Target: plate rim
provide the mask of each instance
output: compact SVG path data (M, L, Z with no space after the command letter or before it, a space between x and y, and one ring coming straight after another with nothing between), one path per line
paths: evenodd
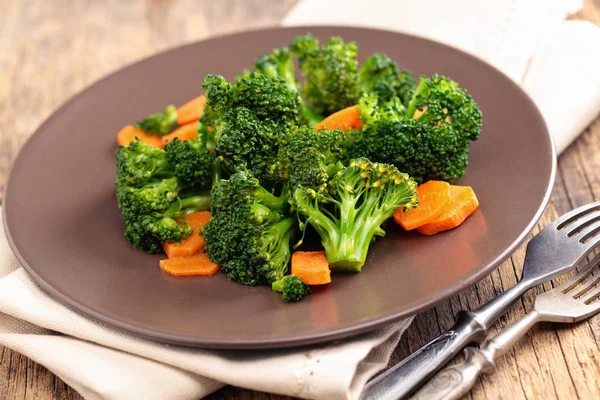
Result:
M472 286L493 272L522 245L541 218L549 203L555 182L557 170L557 155L555 141L540 110L528 93L502 71L479 57L447 44L421 36L394 30L350 25L304 25L284 26L275 25L255 29L251 29L212 36L196 41L165 49L123 66L92 82L58 106L56 110L36 128L19 150L18 154L11 163L3 189L2 213L3 227L10 248L22 267L31 275L35 284L67 308L104 324L109 328L117 329L126 334L133 334L143 338L164 343L210 349L224 349L237 350L287 348L327 342L355 336L378 329L432 308L458 293ZM82 96L94 87L122 72L155 57L171 52L198 45L199 43L252 33L279 30L318 29L347 29L389 33L429 42L451 49L492 69L524 96L537 112L537 117L544 125L551 151L551 170L545 194L536 212L515 240L490 262L455 285L433 293L428 300L406 308L405 310L344 327L331 328L318 333L306 333L279 338L226 340L212 339L200 339L195 336L176 334L167 334L125 323L90 309L65 295L48 283L27 263L14 242L8 226L6 201L13 171L24 150L39 135L43 128L57 118Z

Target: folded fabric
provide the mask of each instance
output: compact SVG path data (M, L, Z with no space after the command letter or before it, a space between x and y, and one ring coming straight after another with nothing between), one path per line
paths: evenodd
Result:
M19 352L48 368L87 399L199 399L227 384L263 391L313 399L347 399L356 397L370 376L385 368L394 349L412 319L405 320L374 332L327 344L268 351L244 351L206 350L158 343L127 334L90 319L59 303L39 288L19 265L8 245L4 231L0 231L0 344Z
M554 139L558 153L562 152L597 116L600 111L600 74L594 72L600 64L600 28L587 21L566 21L567 16L583 7L581 0L548 1L544 0L502 0L491 2L472 0L423 0L416 2L409 0L355 0L350 4L343 0L300 0L282 22L287 26L310 25L336 25L357 26L395 30L434 40L460 49L486 61L502 71L521 86L532 98L540 110Z

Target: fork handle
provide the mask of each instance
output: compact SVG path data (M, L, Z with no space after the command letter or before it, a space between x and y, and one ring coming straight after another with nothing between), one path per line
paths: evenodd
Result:
M411 398L411 400L452 400L459 399L470 391L481 373L490 374L495 373L495 361L506 353L535 324L542 319L536 311L533 311L502 331L492 339L488 340L482 344L480 349L473 347L464 348L465 361L460 364L447 368L436 375Z
M360 398L362 400L393 400L406 398L471 342L481 343L485 338L487 333L487 327L506 311L506 309L525 293L534 283L527 280L521 280L517 284L478 309L473 311L459 311L457 321L452 328L424 346L399 363L368 383L365 387Z
M470 342L480 342L485 339L486 329L469 311L460 311L456 323L453 328L444 333L368 384L362 393L361 400L394 400L406 397L425 380L451 359Z

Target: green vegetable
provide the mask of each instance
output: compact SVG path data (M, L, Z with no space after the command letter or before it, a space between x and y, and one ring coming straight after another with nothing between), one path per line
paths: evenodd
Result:
M385 233L381 226L393 213L397 208L402 207L406 210L414 208L418 205L416 188L417 184L406 174L400 172L392 165L371 162L366 159L354 159L328 182L330 193L319 193L314 190L300 185L293 192L295 208L317 232L325 249L330 267L340 270L360 272L365 262L369 246L376 236L383 236Z
M290 188L301 185L319 192L326 190L330 177L343 167L341 160L344 151L343 144L346 138L344 132L337 130L315 132L307 126L291 129L280 142L279 161L282 176L290 183Z
M214 157L208 149L205 143L199 139L194 139L183 141L176 138L171 142L166 144L164 148L166 159L173 167L173 174L188 186L201 187L206 187L211 184L212 180Z
M363 97L360 108L361 117L366 124L362 130L351 133L345 145L347 149L347 157L365 157L374 161L392 164L420 183L430 180L452 181L463 176L466 170L469 147L472 141L478 139L481 131L482 114L477 105L464 89L460 88L457 83L445 77L436 74L428 78L422 77L414 94L404 111L390 101L381 106L374 99L374 95Z
M367 58L362 65L359 71L359 75L363 91L366 93L373 93L377 95L380 102L385 103L396 97L400 100L403 105L406 105L412 96L415 84L415 80L413 74L408 71L400 71L396 63L384 53L374 53Z
M295 77L295 70L293 58L291 53L287 47L283 47L261 56L254 61L254 70L271 78L282 78L290 90L297 92L299 99L301 123L313 127L321 121L324 117L316 112L308 105L304 102L300 96L300 90Z
M162 136L168 134L171 130L176 121L177 115L176 109L174 105L168 105L164 113L155 113L150 115L136 124L136 126L144 131L149 134L154 134Z
M200 136L206 141L209 148L214 148L216 157L230 173L234 173L239 170L249 169L263 185L272 186L282 181L277 165L277 154L279 138L290 128L298 125L300 100L296 91L290 90L282 78L274 78L255 72L248 72L237 78L233 86L229 84L224 78L209 74L203 83L207 91L207 108L204 115L200 118L199 128Z
M160 252L162 243L178 241L192 234L192 229L181 216L186 213L210 209L211 198L208 187L198 187L192 188L176 176L183 165L174 166L169 163L166 152L137 140L126 147L121 145L116 152L117 166L116 184L117 188L117 200L125 225L125 237L137 248L152 253ZM212 164L202 165L198 164L201 169L211 168Z
M230 279L249 286L272 283L282 278L286 273L291 256L290 243L293 237L296 220L287 214L288 203L286 197L278 197L264 189L250 171L239 170L227 179L221 180L212 192L211 219L204 227L203 233L206 240L205 250L212 261L219 264Z
M357 54L357 46L355 42L344 43L340 37L331 37L326 44L319 46L319 41L309 34L303 36L296 36L290 47L291 52L297 56L301 71L306 80L302 90L303 98L312 105L315 111L320 114L328 115L357 103L361 93L359 82Z
M281 292L284 300L288 302L295 302L300 300L311 293L310 287L299 277L295 275L287 275L282 278L272 283L271 287L273 291Z

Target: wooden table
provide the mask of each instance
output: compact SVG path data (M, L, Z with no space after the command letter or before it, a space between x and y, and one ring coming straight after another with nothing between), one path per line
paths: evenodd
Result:
M0 187L6 178L8 167L22 144L47 117L70 97L103 76L123 66L165 49L211 36L276 24L294 4L294 0L197 1L175 0L122 1L64 0L1 0L0 5ZM468 397L476 399L600 399L600 317L574 326L541 325L532 331L508 354L499 362L497 374L482 379ZM551 202L540 224L545 225L560 214L588 202L600 200L600 117L586 131L560 158L556 182ZM396 362L451 326L458 310L475 308L515 284L520 275L524 252L522 247L496 271L475 286L433 309L418 316L401 341L391 361ZM81 397L44 367L11 350L0 347L0 399L19 399L73 399ZM552 286L547 284L530 292L492 329L496 331L521 316L530 308L535 294ZM284 397L228 387L212 395L209 399L280 399ZM585 10L574 18L586 18L600 23L600 0L587 0Z

